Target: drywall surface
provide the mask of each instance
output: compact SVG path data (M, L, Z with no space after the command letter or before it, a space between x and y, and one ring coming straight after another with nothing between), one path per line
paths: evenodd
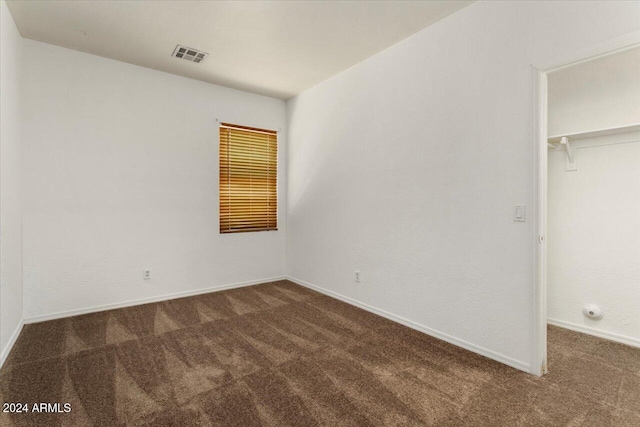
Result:
M551 323L627 343L640 346L640 132L574 141L577 171L566 171L565 165L566 151L550 151L548 165L548 318ZM589 303L597 304L605 314L601 320L592 320L582 314L583 306Z
M630 50L585 63L550 74L548 78L548 131L550 136L554 136L640 124L640 48L635 48Z
M533 134L534 89L532 64L549 64L567 55L640 28L640 2L478 2L288 101L288 276L408 320L464 346L524 370L532 369L535 224L528 222L513 222L514 205L532 206L534 198L534 151ZM355 270L360 271L360 283L354 281Z
M283 276L285 272L286 217L285 170L286 140L285 129L279 134L279 227L278 231L219 235L218 166L218 120L269 129L285 128L286 102L213 85L33 41L24 40L23 105L25 319L147 299ZM143 269L151 269L151 280L143 281Z
M23 289L22 276L22 222L21 199L21 140L20 117L21 63L21 46L22 40L4 1L0 5L0 151L0 365L17 333L23 317L22 308Z

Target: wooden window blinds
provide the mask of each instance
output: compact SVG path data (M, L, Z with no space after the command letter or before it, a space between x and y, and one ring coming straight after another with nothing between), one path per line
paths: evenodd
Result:
M220 233L277 230L277 132L223 123L220 128Z

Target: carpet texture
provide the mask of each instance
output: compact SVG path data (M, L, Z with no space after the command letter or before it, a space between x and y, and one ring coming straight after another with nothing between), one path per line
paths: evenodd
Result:
M0 413L1 426L110 426L131 425L154 426L531 426L640 426L640 350L554 327L549 328L550 374L539 379L287 281L282 281L216 293L26 325L0 374L0 401L32 404L37 402L71 404L70 413Z

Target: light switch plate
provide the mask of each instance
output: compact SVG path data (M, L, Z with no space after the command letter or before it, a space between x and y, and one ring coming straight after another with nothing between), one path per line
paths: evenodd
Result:
M514 222L525 222L526 218L526 206L522 205L516 205L514 211Z

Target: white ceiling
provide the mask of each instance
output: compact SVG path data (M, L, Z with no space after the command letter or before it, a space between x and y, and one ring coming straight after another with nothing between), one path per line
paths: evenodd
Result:
M190 1L9 1L8 5L20 33L24 37L195 79L279 98L287 99L392 45L471 3L464 1ZM177 43L207 52L209 56L202 64L196 64L170 57Z

